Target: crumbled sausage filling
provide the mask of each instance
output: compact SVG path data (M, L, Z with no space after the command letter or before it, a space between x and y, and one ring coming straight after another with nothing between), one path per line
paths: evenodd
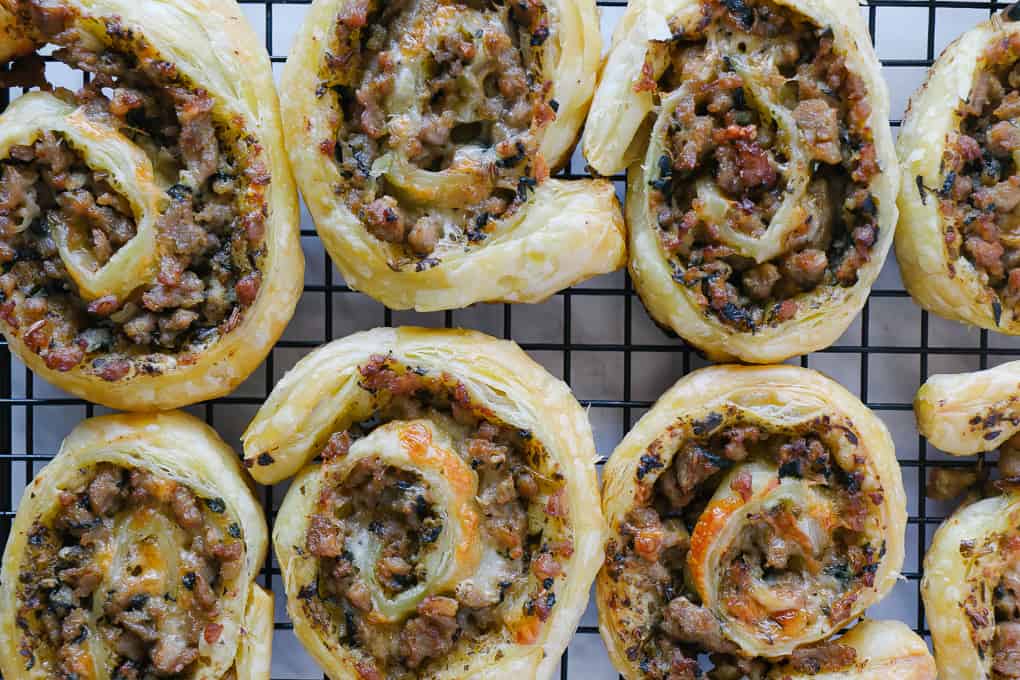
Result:
M608 573L613 580L625 585L627 594L613 593L607 606L621 608L627 656L651 678L687 680L704 677L697 657L709 654L712 667L706 676L715 680L743 677L763 679L771 667L765 659L744 657L689 581L688 556L692 549L692 536L725 475L735 467L761 460L778 465L779 480L788 477L806 480L832 502L839 524L831 528L814 527L805 509L786 499L742 519L740 533L724 554L717 577L719 603L728 618L750 626L763 635L794 635L819 619L843 622L862 589L872 587L884 546L871 543L864 529L868 514L881 500L881 491L867 490L861 471L843 469L833 453L833 445L855 444L856 435L844 434L825 420L788 431L772 432L739 421L687 438L665 470L660 458L663 442L652 442L636 471L639 484L647 477L655 482L618 528L622 538L610 540L606 550ZM798 648L786 661L802 673L842 670L855 661L855 650L834 641ZM751 475L745 468L730 479L731 490L747 499L752 491Z
M796 295L824 286L853 286L878 237L877 204L868 187L879 169L868 121L870 111L865 84L835 47L832 31L815 25L790 9L763 0L704 2L700 19L689 26L672 20L673 40L654 45L651 59L665 59L669 64L659 80L652 80L651 61L636 89L652 91L663 98L682 86L687 88L664 128L665 146L650 186L650 208L678 283L689 288L706 311L735 329L748 330L793 319L798 313ZM797 221L779 256L758 262L720 239L720 228L756 238L764 236L791 189L791 154L785 136L800 137L808 158L810 176L800 204L777 219ZM697 188L707 181L730 205L722 215ZM783 132L768 106L776 106L794 129Z
M941 187L925 187L920 177L917 184L923 200L937 200L943 218L945 243L950 260L950 273L956 275L953 263L962 256L973 265L989 292L988 299L979 301L990 304L997 324L1004 308L1020 315L1020 209L1020 105L1020 36L1012 35L996 40L981 56L971 91L959 110L960 128L949 135L942 161L943 183Z
M24 668L65 680L94 676L93 663L108 663L114 679L191 678L202 646L216 644L223 629L217 622L220 598L232 587L244 561L243 529L229 518L222 498L199 498L186 486L146 471L104 463L82 470L73 486L59 492L59 506L53 515L38 518L31 530L17 588L17 625ZM105 659L94 657L96 640L102 647Z
M84 107L90 117L121 132L148 155L155 167L157 184L166 191L165 208L157 221L157 274L122 299L110 294L91 300L83 299L56 249L52 232L54 220L71 225L78 240L102 266L135 234L135 217L126 199L111 188L102 172L88 168L80 153L58 135L48 133L31 146L16 146L0 164L0 316L52 370L68 371L82 364L105 380L116 381L137 373L158 373L165 369L166 355L177 355L182 362L237 326L260 289L266 212L264 193L270 177L260 161L247 162L254 141L219 120L214 99L202 89L192 86L139 35L110 18L99 22L105 31L82 29L73 10L61 3L27 0L19 5L19 19L39 45L55 44L54 58L91 76L88 83L76 93L58 89L57 96ZM28 83L51 89L41 76Z
M443 0L356 0L347 4L336 20L335 43L325 57L319 95L333 98L338 108L337 136L322 142L321 151L335 160L343 178L335 190L375 238L394 245L391 267L424 270L439 263L443 251L468 248L485 240L498 220L511 216L550 172L538 152L541 128L555 118L557 105L542 72L543 45L549 34L547 10L540 0L507 3Z
M325 481L307 532L305 549L319 560L317 581L303 585L298 596L313 623L359 653L360 677L398 679L418 677L459 649L468 649L486 636L517 635L548 620L555 606L557 585L563 579L563 565L572 553L561 474L548 468L548 458L530 433L501 422L469 398L463 385L446 375L431 376L408 369L385 357L376 357L361 369L363 386L375 395L379 407L370 419L333 434L322 452ZM378 458L364 458L342 477L335 471L353 443L385 422L426 418L456 434L455 451L478 473L479 487L475 500L480 511L482 542L495 549L495 557L485 558L482 577L459 583L452 591L429 593L403 621L383 622L375 615L370 587L380 587L385 598L395 598L428 578L423 561L442 531L445 514L428 483L417 473L388 465ZM366 528L382 541L371 575L358 571L352 545ZM495 576L498 571L497 588L484 584Z

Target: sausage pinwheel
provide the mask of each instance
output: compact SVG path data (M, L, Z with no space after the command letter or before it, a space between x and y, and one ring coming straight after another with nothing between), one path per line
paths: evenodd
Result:
M529 359L516 345L469 331L384 328L357 334L312 351L279 383L244 435L245 460L256 479L272 481L293 473L314 456L321 455L322 463L304 470L293 481L277 518L273 537L296 635L331 678L460 679L550 678L584 610L601 555L604 537L594 465L594 444L586 416L566 386Z
M462 307L478 301L538 302L577 281L621 267L625 256L623 221L612 185L605 180L550 180L550 174L566 164L585 117L593 92L601 45L595 0L529 0L501 3L472 0L316 0L284 70L282 89L289 151L297 179L324 243L348 284L395 309L435 310Z
M922 88L912 97L897 144L902 170L899 200L901 215L896 242L897 258L907 290L922 307L946 318L1009 334L1020 334L1020 170L1020 65L1020 11L1015 6L964 33L940 55Z
M265 521L233 451L204 423L177 411L162 414L101 416L84 421L66 438L57 457L40 472L24 492L3 558L0 589L0 670L6 680L188 678L215 680L268 680L273 613L272 598L253 582L268 549Z
M83 1L61 0L0 0L0 36L1 84L41 88L13 102L0 117L0 326L16 353L37 373L67 391L107 406L129 410L171 408L226 394L247 377L265 357L293 312L302 285L303 260L297 238L297 198L283 146L277 101L267 56L233 0ZM53 49L51 57L89 76L80 91L55 90L43 79L41 49Z
M885 648L882 630L893 624L874 623L844 640L829 639L887 593L898 577L904 554L905 494L891 438L882 423L848 391L814 371L790 366L758 367L719 366L695 371L666 392L616 448L604 470L603 507L610 531L605 563L597 582L600 628L615 666L628 678L700 678L698 655L710 655L714 677L758 677L833 673L832 677L868 677L868 670L884 663L923 668L922 643L906 630L895 634L904 643Z
M591 165L604 175L627 168L630 268L637 290L652 317L715 359L770 363L828 346L843 333L863 305L891 245L898 212L895 203L898 172L889 129L887 92L857 4L850 0L641 0L630 3L615 35L585 131L584 150Z
M998 680L1020 677L1020 495L1020 395L1020 362L1012 362L987 370L956 375L932 375L916 395L915 406L919 430L936 448L960 456L999 449L999 479L989 483L983 470L932 470L927 492L943 499L959 495L968 483L972 487L964 502L936 531L925 557L921 591L941 677Z

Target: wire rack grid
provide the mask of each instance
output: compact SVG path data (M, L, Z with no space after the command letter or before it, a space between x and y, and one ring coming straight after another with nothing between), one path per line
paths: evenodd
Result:
M540 305L479 305L463 310L425 314L392 311L347 287L324 253L307 212L302 210L301 239L307 262L305 288L294 319L264 364L231 396L187 409L213 425L232 446L239 447L239 435L282 374L308 351L327 341L380 325L464 326L516 341L551 372L571 385L582 404L588 408L602 462L630 427L671 383L706 362L679 340L666 336L650 321L624 272L601 277L560 293ZM908 495L907 557L901 582L868 615L904 620L923 636L927 633L919 590L921 560L931 535L952 508L925 498L926 472L934 466L968 465L930 448L914 427L911 398L928 374L986 368L1020 356L1020 341L946 321L920 310L905 292L891 256L861 314L834 347L790 361L828 373L851 390L881 417L893 433ZM80 419L107 411L66 394L35 377L0 341L0 541L5 544L24 486L57 451L61 440ZM934 57L960 33L1002 8L1003 4L962 0L874 0L862 8L891 90L894 134L908 97L921 82ZM238 0L248 18L263 39L277 77L311 0ZM322 677L321 672L299 646L287 617L279 568L270 555L259 581L274 592L276 598L273 680L302 680ZM599 637L592 603L560 664L560 680L608 680L616 677ZM605 45L626 5L625 0L598 0ZM282 484L258 489L270 527L287 487ZM49 63L46 70L52 82L74 88L81 85L81 76L58 63ZM563 174L568 177L584 177L584 160L577 152ZM0 89L0 110L21 93ZM619 195L624 198L623 177L614 177Z

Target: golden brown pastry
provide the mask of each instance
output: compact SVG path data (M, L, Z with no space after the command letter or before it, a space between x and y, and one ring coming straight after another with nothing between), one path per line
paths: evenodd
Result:
M1008 334L1020 334L1020 230L1017 207L1020 197L1020 140L1015 132L1020 114L1020 69L1016 66L1020 52L1020 15L1012 8L965 32L942 53L929 73L926 81L912 98L896 145L902 169L899 199L901 217L896 240L897 258L906 288L920 306L946 318Z
M471 331L379 328L324 345L300 361L276 387L243 436L246 465L258 480L269 483L291 475L318 454L323 463L307 467L293 480L276 520L273 541L282 572L295 634L331 678L550 679L587 603L590 587L601 560L604 536L594 465L595 449L587 417L565 384L553 378L512 343Z
M597 580L600 629L615 666L627 679L681 677L697 668L698 656L708 654L720 678L772 673L769 677L873 677L887 662L903 672L890 677L933 677L916 636L889 623L869 622L851 638L830 639L891 590L903 562L906 515L904 489L891 438L881 421L843 387L814 371L792 366L753 367L715 366L690 373L664 394L615 449L603 473L603 509L610 531L605 564Z
M103 0L99 3L65 0L0 0L0 62L11 61L0 84L42 88L14 101L0 118L0 328L19 357L43 378L76 395L117 409L151 410L181 406L228 393L258 367L292 315L303 281L303 259L298 240L297 196L283 147L277 99L267 56L233 0ZM43 78L41 49L52 46L55 59L90 76L80 91L52 90Z
M672 329L715 361L774 362L829 346L844 332L863 305L888 252L896 222L897 167L888 124L888 94L857 3L850 0L752 0L734 3L717 0L639 0L630 2L614 36L585 131L584 150L591 167L604 175L627 169L630 271L642 300L655 322Z
M348 284L395 309L437 310L463 307L479 301L538 302L578 281L622 267L625 256L623 222L612 184L603 180L561 180L548 177L567 163L593 94L601 44L595 0L533 0L495 4L473 0L413 0L397 3L374 0L316 0L287 62L281 86L289 152L296 176L324 244Z
M3 557L0 591L0 669L7 680L51 680L56 677L101 680L148 677L229 680L268 680L273 616L272 598L254 583L267 551L267 530L262 513L233 451L206 424L178 411L151 415L119 415L91 418L78 425L65 440L57 457L37 475L24 492Z

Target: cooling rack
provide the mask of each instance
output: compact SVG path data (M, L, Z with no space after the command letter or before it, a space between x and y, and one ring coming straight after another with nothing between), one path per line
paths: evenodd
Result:
M591 417L601 464L627 430L671 383L706 362L680 340L665 335L650 321L624 272L604 276L560 293L540 305L482 305L446 313L393 312L345 286L323 250L307 212L302 210L301 239L307 263L304 293L292 323L263 365L231 396L187 409L213 425L230 444L239 449L239 436L277 380L304 354L324 342L379 325L464 326L516 341L550 371L570 384ZM914 392L929 374L983 369L1020 356L1020 340L965 327L922 312L905 293L892 255L860 316L833 347L790 361L819 370L841 382L879 415L893 433L908 495L907 556L901 582L869 615L904 620L923 636L927 633L919 590L922 557L932 534L952 508L925 498L925 479L931 467L967 465L929 447L914 427L911 405ZM0 543L5 543L24 486L56 452L63 438L80 419L107 411L59 391L31 375L0 340ZM936 55L961 33L1005 5L955 0L874 0L862 8L890 87L894 134L907 101ZM295 639L286 613L279 567L270 555L258 581L273 591L276 599L272 680L309 680L323 676ZM240 0L243 10L265 43L277 77L311 0ZM616 677L598 635L593 604L560 663L560 680L608 680ZM627 4L621 0L599 0L604 44ZM271 527L287 485L282 484L257 490ZM51 81L72 88L81 86L81 78L59 63L49 63L46 70ZM584 160L576 153L563 175L585 177ZM0 110L21 93L0 88ZM625 198L622 176L613 178L621 199Z

